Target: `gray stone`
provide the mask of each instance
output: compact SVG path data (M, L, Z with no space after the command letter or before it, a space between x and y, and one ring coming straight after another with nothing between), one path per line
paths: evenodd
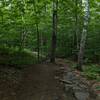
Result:
M87 92L75 92L75 96L77 100L88 100L89 96L89 93Z
M83 89L78 86L74 86L73 89L73 91L77 92L75 91L81 91Z

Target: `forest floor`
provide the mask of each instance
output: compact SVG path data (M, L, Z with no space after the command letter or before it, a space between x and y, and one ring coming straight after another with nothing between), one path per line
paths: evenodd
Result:
M63 90L63 86L57 79L57 77L62 77L62 73L58 72L59 66L55 64L50 64L46 63L48 64L41 64L28 66L23 70L14 71L14 69L12 68L8 69L3 67L1 72L4 72L7 75L2 76L0 80L0 100L65 100L65 95ZM11 75L8 74L9 72ZM7 77L9 78L6 78Z
M32 65L28 66L23 69L15 70L15 69L11 67L12 68L5 68L1 67L0 72L0 100L76 100L76 99L75 95L72 94L65 91L65 82L63 78L64 77L64 73L67 72L67 73L70 72L69 68L67 63L63 62L63 61L58 59L56 64L52 64L48 63L42 64ZM97 100L95 99L87 99L90 100ZM78 99L81 100L86 100L84 99Z

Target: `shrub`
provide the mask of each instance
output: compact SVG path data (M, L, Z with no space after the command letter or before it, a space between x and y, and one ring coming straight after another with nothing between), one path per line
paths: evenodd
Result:
M90 65L86 66L86 68L84 70L84 74L90 79L98 79L99 81L100 75L100 67L96 65Z
M33 55L32 51L28 52L24 51L26 50L21 50L21 51L17 48L10 48L5 46L1 46L3 47L0 47L0 65L4 65L17 66L31 64L33 64L37 62L37 59L36 55Z

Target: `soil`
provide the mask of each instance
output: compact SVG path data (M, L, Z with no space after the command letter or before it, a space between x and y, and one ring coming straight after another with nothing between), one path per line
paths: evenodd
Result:
M0 80L0 100L65 100L65 99L67 100L64 93L63 85L59 82L57 77L62 77L62 75L59 71L58 73L59 66L58 66L54 64L40 64L36 65L32 65L25 68L22 73L21 76L19 74L19 77L21 77L22 78L18 78L19 79L15 81L13 80L12 80L8 79L10 80L4 79L5 80ZM20 82L19 80L20 79Z
M88 92L91 90L87 84L87 80L85 80L86 85L83 84L83 77L81 77L80 72L74 71L74 70L72 71L70 67L70 64L63 59L56 59L56 64L47 63L34 65L26 66L25 67L21 69L17 69L13 67L1 67L0 65L0 100L100 100L100 99L96 99L95 95L93 96L93 93ZM93 97L91 98L91 93ZM89 99L86 98L89 97ZM74 83L76 84L73 84Z

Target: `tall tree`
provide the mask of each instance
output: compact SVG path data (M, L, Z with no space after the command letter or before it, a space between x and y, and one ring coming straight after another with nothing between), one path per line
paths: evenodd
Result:
M55 56L56 46L57 32L57 16L58 4L58 0L53 0L53 24L52 28L53 28L52 36L52 40L51 43L52 41L51 46L51 60L50 58L51 62L55 62Z
M83 61L84 55L85 46L86 42L87 34L89 19L89 0L83 0L84 10L84 20L82 34L80 44L80 48L78 56L78 64L77 68L80 70L82 70L82 67L84 60Z
M78 0L75 0L75 30L76 42L77 51L79 48L79 41L78 34L79 30L78 27L79 29L78 24L78 19L79 21L78 16L79 18L78 13Z

